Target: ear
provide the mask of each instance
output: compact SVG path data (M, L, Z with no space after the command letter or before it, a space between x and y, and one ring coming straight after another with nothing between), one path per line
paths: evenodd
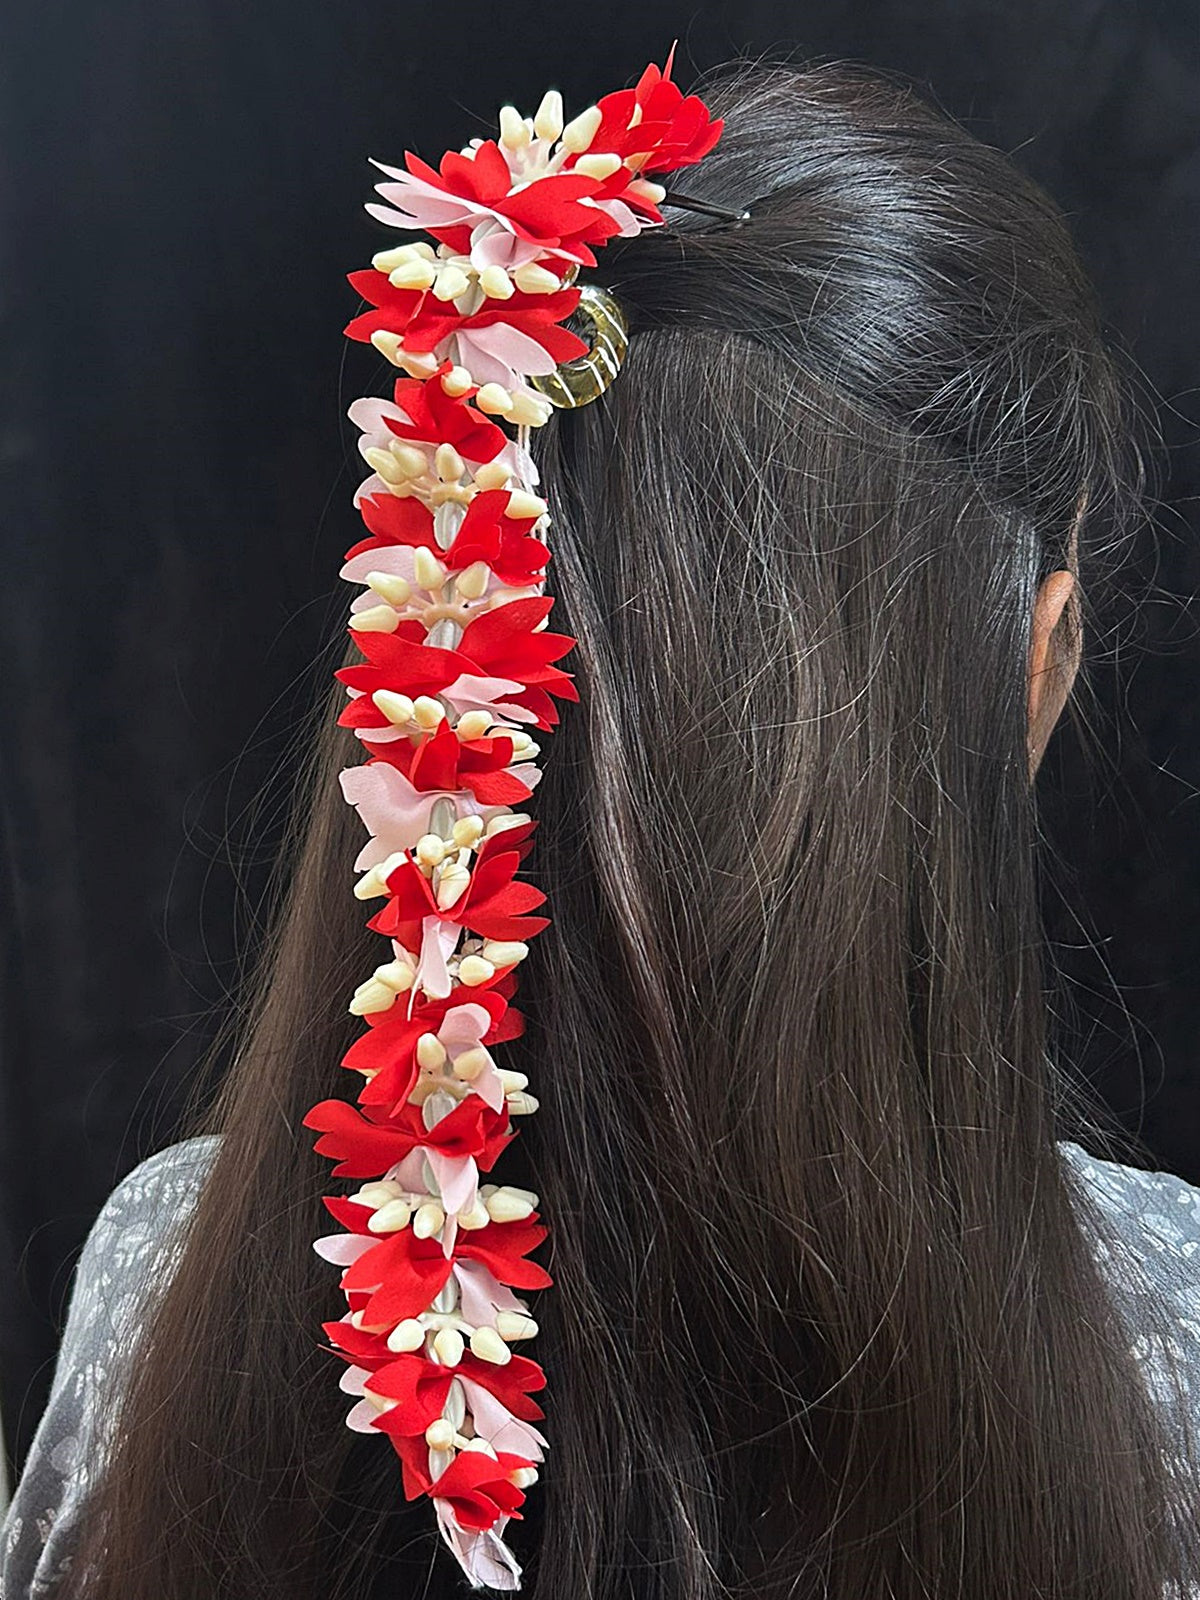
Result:
M1028 697L1030 771L1035 771L1065 703L1078 665L1077 659L1068 660L1061 627L1075 586L1074 574L1066 570L1056 570L1041 583L1034 605L1030 650Z

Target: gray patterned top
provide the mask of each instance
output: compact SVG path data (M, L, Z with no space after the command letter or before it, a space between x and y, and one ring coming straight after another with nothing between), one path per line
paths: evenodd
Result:
M89 1482L103 1449L105 1420L113 1411L102 1399L108 1382L122 1373L148 1283L170 1265L175 1220L185 1216L211 1160L216 1139L198 1138L172 1146L145 1161L117 1186L94 1224L77 1267L67 1323L50 1396L0 1538L0 1600L31 1600L46 1595L67 1568L88 1501ZM1061 1140L1059 1148L1080 1180L1081 1220L1097 1240L1095 1252L1130 1335L1133 1352L1154 1395L1169 1409L1174 1426L1200 1444L1200 1189L1166 1172L1146 1172L1089 1156L1079 1144ZM1172 1357L1183 1384L1178 1391L1167 1380ZM1092 1201L1105 1227L1102 1238L1087 1201Z

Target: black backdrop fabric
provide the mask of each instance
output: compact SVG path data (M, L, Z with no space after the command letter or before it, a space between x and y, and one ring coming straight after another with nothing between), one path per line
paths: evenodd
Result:
M1200 1094L1196 1058L1200 864L1196 827L1200 755L1200 645L1187 603L1197 587L1200 8L1164 0L816 0L810 4L421 5L332 0L81 0L7 9L2 46L0 509L4 669L0 684L5 914L0 1102L0 1396L10 1449L19 1462L43 1404L74 1259L106 1192L139 1158L171 1138L227 999L238 952L252 942L296 754L298 720L329 672L328 645L341 628L336 565L355 535L350 493L358 475L343 408L370 381L359 351L345 358L340 330L356 305L342 274L366 263L379 235L361 209L373 179L367 156L394 160L409 146L431 157L481 131L503 99L530 109L552 83L576 111L680 40L678 78L740 52L849 57L911 75L976 133L1010 151L1065 207L1110 319L1163 398L1167 456L1158 587L1123 671L1100 667L1097 684L1115 719L1105 736L1113 769L1091 773L1071 738L1060 738L1044 779L1049 834L1073 884L1047 908L1059 953L1078 982L1081 1071L1164 1165L1200 1182Z

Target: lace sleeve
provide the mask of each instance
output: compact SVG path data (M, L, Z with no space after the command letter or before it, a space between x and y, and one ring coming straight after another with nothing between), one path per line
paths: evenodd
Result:
M1192 1447L1200 1452L1200 1189L1167 1171L1144 1171L1093 1156L1071 1141L1061 1145L1089 1195L1109 1224L1107 1235L1094 1239L1094 1253L1124 1315L1131 1339L1130 1349L1154 1398L1164 1407L1180 1436L1191 1435Z
M89 1233L76 1270L67 1319L48 1402L7 1515L0 1540L0 1600L30 1600L50 1593L68 1569L104 1445L104 1424L111 1409L112 1385L120 1385L149 1287L169 1264L178 1224L189 1214L218 1142L213 1138L197 1138L169 1147L141 1163L113 1191Z

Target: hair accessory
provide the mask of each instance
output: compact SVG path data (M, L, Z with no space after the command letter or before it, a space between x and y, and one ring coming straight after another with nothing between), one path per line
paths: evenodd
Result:
M549 90L532 119L502 108L497 139L476 139L431 167L411 153L376 186L384 203L366 207L379 221L429 237L383 250L349 280L371 307L347 325L350 339L370 342L399 372L390 398L360 398L349 408L370 473L354 496L367 533L347 552L340 576L359 587L348 624L363 661L336 672L350 698L339 719L362 742L368 758L340 772L340 788L370 834L355 860L357 898L383 902L366 925L388 942L385 955L348 1004L367 1024L341 1063L363 1080L354 1104L323 1100L304 1117L337 1176L361 1181L354 1193L324 1200L341 1231L316 1241L317 1252L340 1268L346 1311L323 1330L347 1365L340 1386L354 1400L349 1427L386 1436L400 1458L405 1498L431 1498L439 1530L473 1586L517 1590L522 1570L502 1537L543 1461L542 1367L511 1349L538 1331L521 1292L550 1286L549 1272L529 1258L547 1235L534 1192L484 1179L514 1135L513 1120L538 1108L525 1077L493 1054L523 1029L512 999L529 940L547 926L543 893L520 875L537 823L524 809L540 777L538 739L557 724L556 699L578 699L572 676L557 664L576 641L547 627L554 598L545 595L548 513L527 443L556 405L583 405L612 382L624 351L626 326L612 295L572 282L608 239L660 224L664 188L650 176L696 163L716 144L722 124L670 81L671 59L564 124L561 96ZM591 347L562 324L581 308L596 331Z
M576 408L597 399L611 384L618 372L628 346L628 320L619 302L610 291L596 285L585 284L581 287L578 311L590 321L593 329L592 342L584 356L562 363L551 374L531 377L530 381L536 390L560 408Z
M752 213L748 207L735 211L686 196L676 191L667 191L660 204L709 216L741 225L751 220Z

